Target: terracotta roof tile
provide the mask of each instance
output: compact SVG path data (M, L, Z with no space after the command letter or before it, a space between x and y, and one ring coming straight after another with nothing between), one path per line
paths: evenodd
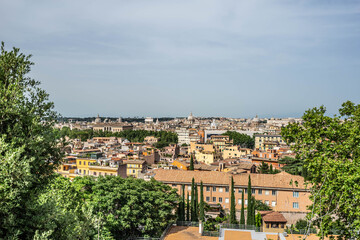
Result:
M251 174L247 173L235 175L232 175L228 173L215 171L188 171L174 170L156 169L154 171L155 175L155 179L162 182L166 182L191 183L193 176L196 182L203 181L204 184L229 185L231 176L233 176L234 180L235 186L247 186L248 182L248 176L251 175L251 182L253 187L283 188L291 189L304 190L305 186L303 177L299 176L291 175L284 172L277 174ZM297 187L294 183L291 187L290 182L292 181L297 181Z

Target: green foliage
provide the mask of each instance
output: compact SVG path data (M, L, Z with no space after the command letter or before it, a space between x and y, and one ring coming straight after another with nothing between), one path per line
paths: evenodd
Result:
M193 155L191 155L190 159L190 163L189 170L194 171L194 162Z
M189 200L189 195L187 192L187 197L186 212L186 221L190 221L191 220L190 217L190 208L191 208Z
M307 220L301 219L300 219L296 222L295 227L297 229L306 229L307 225Z
M254 138L247 135L248 134L243 134L233 131L228 131L222 134L230 137L230 140L233 140L233 144L236 145L240 145L241 147L250 148L254 148L255 142Z
M130 236L160 236L162 232L168 223L176 218L173 212L179 200L175 190L168 186L154 180L147 182L141 179L114 177L116 176L109 176L105 177L99 177L95 180L92 189L92 193L87 201L93 209L94 214L99 217L102 223L101 228L105 228L115 239L125 239ZM74 182L79 181L76 177Z
M204 199L203 187L203 183L201 180L200 187L200 198L199 213L199 220L204 221L205 219L205 211L204 207L205 209L204 202L205 204Z
M274 169L272 165L271 166L271 163L269 168L269 164L268 164L264 162L262 162L259 166L257 172L263 174L276 174L280 172L278 169Z
M94 137L122 137L127 139L132 142L143 142L145 137L150 136L154 136L160 139L154 146L158 148L162 148L169 145L171 143L177 143L178 141L177 134L169 131L158 131L136 130L127 130L120 132L111 132L95 131L91 129L82 130L76 129L71 130L67 127L64 127L60 130L54 130L55 134L56 134L57 138L63 138L67 136L71 139L77 138L85 141Z
M248 185L247 191L248 195L247 200L248 200L247 209L247 216L246 220L247 220L246 224L249 225L253 225L252 218L253 220L252 213L252 197L251 182L251 178L249 174Z
M261 227L262 223L262 218L260 213L258 212L255 217L255 226L257 227Z
M244 190L242 190L242 201L241 210L240 223L241 225L245 225L245 215L244 200Z
M53 103L49 101L48 94L39 87L39 82L32 79L27 76L31 69L32 63L29 56L20 53L19 49L15 48L7 52L2 42L0 58L0 238L13 239L27 239L32 238L40 227L32 224L38 215L34 215L31 204L35 201L39 194L51 178L54 169L62 157L61 152L57 145L59 144L53 133L53 124L58 115L53 110ZM51 231L44 235L51 235ZM42 234L38 231L38 237Z
M236 216L235 203L235 199L234 190L235 192L234 185L234 181L232 176L231 179L231 190L230 188L231 193L230 202L231 200L230 205L230 222L231 224L235 224L237 223Z
M194 178L192 178L191 193L191 221L196 222L198 221L197 215L196 200L196 196L195 198L196 193L196 189L195 189L196 187Z
M287 143L297 155L297 159L303 159L303 166L307 171L306 178L310 184L311 198L313 203L308 217L313 223L319 227L321 235L328 235L331 231L332 223L337 221L344 232L340 236L354 239L359 238L360 222L360 212L359 208L360 194L360 111L360 106L348 101L343 104L339 111L340 115L332 117L325 115L326 110L323 106L307 110L303 116L303 124L296 123L291 124L282 129L282 135Z
M298 158L299 157L293 158L287 156L279 160L279 163L284 165L281 169L288 173L293 175L297 175L305 177L307 172L305 167L304 169L304 161Z
M268 211L272 210L272 208L264 203L260 200L255 200L254 202L254 206L255 210L260 211Z

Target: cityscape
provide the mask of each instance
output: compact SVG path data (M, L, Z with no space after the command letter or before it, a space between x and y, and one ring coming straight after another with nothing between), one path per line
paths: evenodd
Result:
M281 240L360 240L360 27L360 2L356 0L342 1L225 0L166 1L162 0L46 1L0 0L0 239L23 240Z

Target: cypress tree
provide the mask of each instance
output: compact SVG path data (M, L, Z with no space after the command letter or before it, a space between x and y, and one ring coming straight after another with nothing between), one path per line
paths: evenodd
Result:
M194 164L193 155L191 155L190 163L189 170L193 171L194 169Z
M189 193L187 193L187 201L186 216L186 221L190 221L190 208L189 197Z
M251 203L252 205L251 196L252 198L251 189L251 178L249 174L248 186L247 191L248 195L247 200L248 201L247 208L247 225L252 225L252 215L251 217L252 211L252 207Z
M184 195L184 185L182 185L181 189L182 193L181 191L181 196L182 196L179 202L178 212L178 216L177 221L184 221L185 215L185 209L184 200L185 202Z
M195 218L196 218L195 211L195 206L196 208L195 201L195 182L194 178L192 178L191 193L191 221L196 221Z
M256 205L255 201L256 201L254 197L252 197L252 215L251 213L252 219L252 225L255 225L256 223L255 216L256 218L255 211L255 203Z
M200 187L200 202L199 217L200 220L205 221L204 203L203 187L203 183L201 180Z
M234 186L234 181L232 176L231 178L231 198L230 215L230 224L236 224L236 216L235 203Z
M194 200L195 206L194 210L195 208L195 221L198 221L199 203L198 202L198 186L195 182L195 198Z
M240 224L245 225L245 220L244 205L244 188L242 191L242 200L241 213Z

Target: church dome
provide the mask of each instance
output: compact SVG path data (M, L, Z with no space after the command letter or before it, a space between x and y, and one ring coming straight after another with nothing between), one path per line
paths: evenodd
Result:
M101 118L99 116L99 114L98 114L95 120L95 123L101 123Z

